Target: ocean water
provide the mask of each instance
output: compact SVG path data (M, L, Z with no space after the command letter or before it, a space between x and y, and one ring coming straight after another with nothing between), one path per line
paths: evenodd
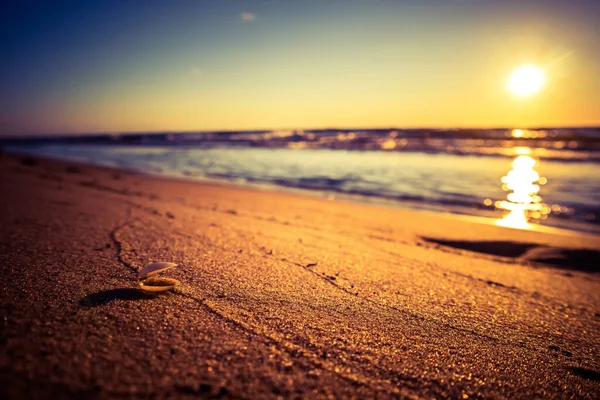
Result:
M3 144L8 151L38 155L120 168L156 175L202 181L215 180L237 184L284 190L297 190L331 199L338 198L490 217L508 226L523 228L546 225L600 233L600 145L600 136L593 131L585 130L574 137L572 132L557 134L549 141L552 131L523 139L532 132L510 132L510 137L492 130L487 137L450 136L447 140L435 138L427 142L390 131L369 136L348 132L325 134L317 140L307 134L241 133L210 137L205 134L175 136L171 135L132 137L93 141L85 140L40 141ZM347 143L368 136L354 145Z

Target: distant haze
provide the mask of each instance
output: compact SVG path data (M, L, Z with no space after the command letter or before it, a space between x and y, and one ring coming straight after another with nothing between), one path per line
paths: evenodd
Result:
M600 1L483 1L468 0L442 1L342 0L152 1L89 1L35 2L23 0L2 6L0 17L1 50L0 79L0 135L87 132L163 131L335 127L472 127L583 126L600 125L600 28ZM545 69L546 85L539 93L527 98L517 98L506 89L510 71L523 64L533 64Z

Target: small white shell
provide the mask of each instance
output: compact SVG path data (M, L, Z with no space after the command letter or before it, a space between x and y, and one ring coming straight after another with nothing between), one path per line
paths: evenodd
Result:
M141 269L138 273L139 278L149 277L160 273L166 270L177 266L178 265L170 262L155 262L157 263L152 263L148 265Z
M166 291L174 288L181 283L177 280L172 278L149 278L139 283L140 289L147 292L157 292Z

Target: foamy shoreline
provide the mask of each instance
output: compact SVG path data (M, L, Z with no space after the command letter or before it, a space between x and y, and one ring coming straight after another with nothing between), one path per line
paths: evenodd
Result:
M499 219L502 215L495 205L506 199L507 192L502 190L500 177L510 172L510 160L442 155L345 152L331 152L327 150L211 149L160 147L102 146L62 146L51 146L12 148L8 150L34 155L114 167L163 177L203 182L217 182L261 189L293 192L316 197L334 198L390 206L478 216ZM600 215L600 206L596 199L597 182L595 165L579 164L567 168L564 164L543 162L541 172L547 174L550 184L541 190L543 206L552 215L540 215L545 221L535 220L525 228L536 229L550 226L585 232L600 233L600 225L594 222Z

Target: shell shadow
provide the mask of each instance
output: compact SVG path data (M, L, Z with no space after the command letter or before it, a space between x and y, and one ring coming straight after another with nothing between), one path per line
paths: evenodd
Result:
M146 295L137 289L131 288L116 288L118 289L113 289L101 291L89 294L79 300L79 305L86 308L101 306L116 300L134 301L151 299L153 296Z

